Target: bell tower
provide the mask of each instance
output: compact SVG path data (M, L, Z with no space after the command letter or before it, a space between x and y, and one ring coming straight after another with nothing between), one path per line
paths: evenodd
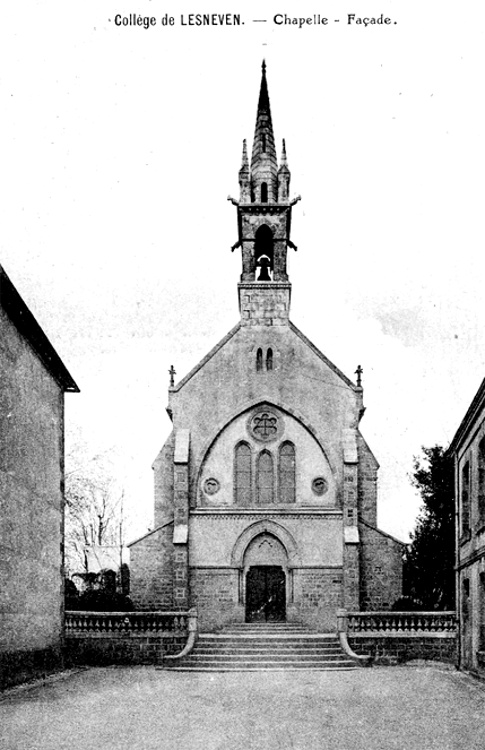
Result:
M261 81L251 159L249 164L246 141L243 142L242 164L239 172L240 200L230 199L237 208L238 222L238 241L231 249L242 248L242 272L238 289L242 323L246 325L281 325L288 321L291 288L287 272L287 247L296 248L290 239L292 207L300 198L289 199L290 173L288 166L284 139L279 167L277 158L266 75L266 65L263 60Z

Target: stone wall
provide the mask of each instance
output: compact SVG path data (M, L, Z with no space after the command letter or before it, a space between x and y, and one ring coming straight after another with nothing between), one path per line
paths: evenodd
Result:
M229 622L244 621L244 607L238 604L239 594L239 571L231 568L223 569L201 569L191 568L190 573L190 582L191 606L196 608L199 616L199 626L202 631L220 628Z
M97 666L115 664L127 665L134 664L161 664L164 654L170 654L179 653L185 645L187 639L187 635L171 635L127 634L117 635L111 633L104 636L66 637L65 660L66 666L81 665L90 665Z
M361 580L360 591L360 610L365 611L375 610L380 611L390 609L395 601L402 596L402 564L403 546L388 535L364 523L359 523L359 530L361 542L360 549Z
M323 632L335 632L336 626L336 610L342 606L342 569L312 569L293 570L293 586L294 590L293 599L294 619L310 628Z
M154 523L156 528L164 523L164 522L173 512L174 498L173 469L174 447L174 433L172 432L153 464L154 478Z
M370 654L375 664L390 665L417 659L436 660L454 664L456 660L456 635L448 635L441 637L424 635L420 636L413 635L408 637L364 636L355 637L349 635L348 640L351 647L358 655Z
M377 524L377 493L378 465L376 460L360 433L357 433L357 441L359 461L358 484L358 505L360 517L367 523L375 527Z
M0 394L0 430L3 458L0 470L0 620L0 670L7 685L17 675L46 670L61 664L63 588L62 556L63 534L63 392L27 342L0 308L0 361L2 369L2 388Z
M131 595L135 608L139 610L169 610L173 608L173 522L169 522L151 532L130 547L130 583Z

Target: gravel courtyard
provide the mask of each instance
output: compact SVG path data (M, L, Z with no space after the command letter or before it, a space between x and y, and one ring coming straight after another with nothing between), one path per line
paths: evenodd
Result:
M0 748L8 750L163 750L257 750L355 750L468 750L485 748L485 685L449 667L424 665L339 672L207 673L172 673L147 667L100 668L77 672L33 687L18 689L3 694L0 700Z

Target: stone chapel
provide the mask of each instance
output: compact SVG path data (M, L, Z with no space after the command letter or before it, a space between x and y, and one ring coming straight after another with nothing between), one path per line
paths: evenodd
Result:
M287 272L287 249L294 247L290 237L292 209L298 199L290 199L290 176L284 143L278 165L264 62L250 163L244 141L242 163L239 173L240 196L236 202L239 239L234 247L242 250L242 272L238 286L240 321L185 378L170 386L168 410L174 429L154 462L155 496L155 529L130 545L132 597L138 610L181 610L197 607L201 630L219 628L229 623L260 621L290 621L323 631L335 630L336 610L388 610L401 595L403 544L377 528L377 461L358 428L364 412L360 367L355 385L289 320L291 287Z

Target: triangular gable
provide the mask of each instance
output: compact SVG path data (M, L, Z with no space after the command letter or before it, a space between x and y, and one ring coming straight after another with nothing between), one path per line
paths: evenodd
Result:
M224 338L220 340L200 362L181 380L174 386L170 387L169 392L176 392L182 388L198 371L202 369L211 358L238 332L241 327L241 323L238 323Z
M318 357L340 378L344 381L347 386L354 390L356 387L354 383L335 365L299 330L290 320L289 323L289 327L314 353Z
M126 545L129 548L142 541L148 537L158 532L162 529L174 523L173 517L171 520L166 521L158 526L154 529L146 533L140 537L131 542Z
M377 527L372 525L360 518L359 519L359 523L365 526L383 536L390 539L394 542L398 544L403 547L407 547L408 545L407 543L400 540L388 533L383 531Z

